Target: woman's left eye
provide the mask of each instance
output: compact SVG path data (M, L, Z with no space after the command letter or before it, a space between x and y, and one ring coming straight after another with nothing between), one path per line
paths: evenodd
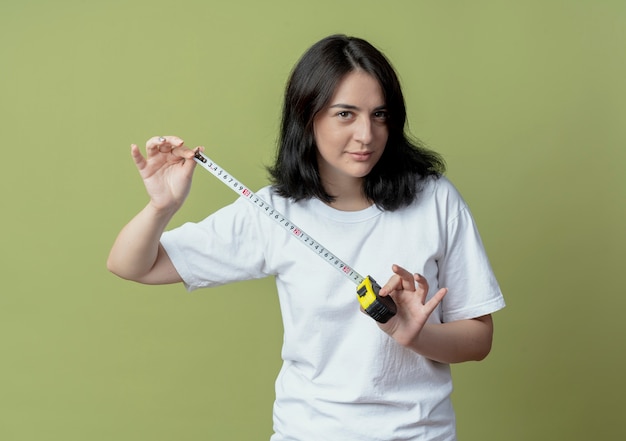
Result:
M374 113L374 117L377 119L385 121L388 117L388 113L385 111L377 111Z

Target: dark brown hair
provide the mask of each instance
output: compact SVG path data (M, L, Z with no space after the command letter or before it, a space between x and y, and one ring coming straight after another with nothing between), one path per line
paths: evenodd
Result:
M306 51L293 70L285 92L280 136L274 165L268 168L273 185L278 194L296 201L315 197L326 202L332 202L334 197L325 191L319 175L317 163L317 148L314 135L313 122L315 115L327 105L341 79L351 71L362 70L377 79L382 89L388 114L387 122L389 135L383 155L372 170L364 179L364 194L381 209L395 210L413 202L422 188L423 181L429 176L440 176L445 170L445 164L440 155L424 147L416 140L411 141L405 133L406 109L399 80L391 64L381 52L365 40L343 35L332 35L321 40Z

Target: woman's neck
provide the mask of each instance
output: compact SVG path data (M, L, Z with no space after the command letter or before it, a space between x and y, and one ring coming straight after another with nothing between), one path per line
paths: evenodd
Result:
M347 185L344 182L344 185L338 185L326 182L323 184L327 193L334 197L334 201L326 204L333 208L342 211L359 211L367 208L372 205L372 201L367 198L364 193L362 187L362 180L356 180Z
M330 203L326 204L337 210L344 211L360 211L370 207L372 204L372 202L368 200L342 200L337 199Z

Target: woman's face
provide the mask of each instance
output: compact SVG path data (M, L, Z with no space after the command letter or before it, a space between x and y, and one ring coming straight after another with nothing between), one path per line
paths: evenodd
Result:
M345 182L361 181L373 168L382 155L388 138L387 111L382 89L376 79L363 71L357 70L349 73L340 81L329 103L314 117L314 134L317 146L318 169L324 185L341 185Z

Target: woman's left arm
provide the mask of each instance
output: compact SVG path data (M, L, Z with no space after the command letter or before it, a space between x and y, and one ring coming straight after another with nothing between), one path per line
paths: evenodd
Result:
M428 291L428 283L424 277L418 274L412 274L398 265L392 265L394 274L386 284L380 290L380 296L390 295L394 300L398 308L397 314L386 323L378 325L399 343L432 360L444 363L456 363L475 360L483 360L489 353L491 348L493 331L493 323L491 315L485 315L477 318L444 323L427 323L427 319L439 304L447 292L447 288L442 288L429 300L425 302Z

